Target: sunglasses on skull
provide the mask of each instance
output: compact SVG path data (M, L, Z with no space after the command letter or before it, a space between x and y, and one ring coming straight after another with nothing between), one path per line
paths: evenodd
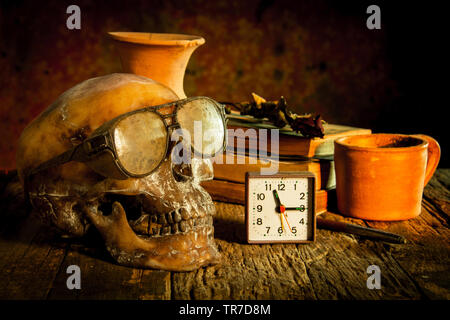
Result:
M65 152L41 164L27 173L28 178L41 171L72 161L76 161L85 163L96 172L106 177L118 179L137 178L147 176L158 168L166 156L169 148L170 133L175 129L181 128L184 133L183 137L190 136L190 141L182 141L188 143L194 153L206 157L212 157L226 148L226 120L224 106L209 97L192 97L161 105L148 107L126 113L108 121L98 128L85 140L80 144ZM202 128L200 144L194 134L196 122L201 122ZM176 107L172 114L163 114L158 111L166 107ZM171 124L166 123L168 118L172 119Z

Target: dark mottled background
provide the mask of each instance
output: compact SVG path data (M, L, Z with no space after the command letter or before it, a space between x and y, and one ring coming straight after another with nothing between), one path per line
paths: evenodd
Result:
M136 31L181 33L201 35L207 42L193 53L185 78L185 91L187 95L207 95L219 100L234 101L248 100L252 91L270 99L276 99L283 95L297 112L313 112L322 114L324 119L330 122L371 128L375 132L425 133L436 137L443 148L442 166L448 166L448 157L444 144L448 142L446 111L448 51L441 44L448 41L445 12L439 3L429 2L419 4L403 1L283 1L261 0L198 1L1 1L0 18L0 108L1 112L0 143L0 168L14 168L16 142L24 126L67 89L88 78L120 71L120 62L111 43L106 36L107 31ZM368 30L366 26L366 7L371 4L378 4L381 8L382 30ZM81 7L81 30L67 30L66 25L66 7L75 3Z

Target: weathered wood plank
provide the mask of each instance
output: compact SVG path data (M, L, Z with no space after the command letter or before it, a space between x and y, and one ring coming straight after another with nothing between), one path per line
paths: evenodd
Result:
M408 240L408 244L401 246L397 246L391 252L392 256L426 297L433 299L450 299L450 279L449 275L450 267L450 230L448 226L450 210L448 197L450 193L448 189L450 176L450 169L439 169L424 190L424 199L420 216L406 221L392 222L366 222L369 226L404 235Z
M409 277L398 265L390 254L384 252L384 246L368 240L357 241L354 236L319 230L316 243L305 245L284 244L274 245L249 245L243 243L244 207L237 205L217 203L217 216L215 220L215 237L223 257L221 265L214 266L187 273L174 273L172 282L173 298L178 299L369 299L421 298L421 294ZM369 290L366 284L367 276L366 271L368 266L376 263L383 271L383 285L381 290Z
M393 222L369 222L345 217L330 212L323 214L324 218L374 227L403 235L409 240L405 245L392 245L360 238L356 236L319 229L316 242L308 245L249 245L245 243L244 206L216 202L217 213L214 222L218 247L223 256L222 264L184 273L134 269L117 265L103 248L101 240L93 236L79 241L58 239L49 229L41 225L33 216L27 218L20 187L12 174L7 177L8 183L1 183L0 224L0 298L7 299L242 299L417 299L421 298L450 299L449 259L450 255L449 198L450 170L439 169L424 191L423 211L419 217L407 221ZM382 290L369 290L366 285L367 267L372 264L380 266ZM81 267L81 290L68 290L66 284L68 266L74 264Z
M123 267L115 264L103 248L101 238L90 237L79 242L75 240L65 240L61 238L44 225L33 214L29 215L24 201L23 190L14 172L7 176L3 175L0 180L0 250L0 299L161 299L170 299L170 273L156 270L141 270ZM66 273L67 267L73 264L80 266L82 275L82 290L69 290L66 285L66 280L71 275Z
M13 226L8 230L8 225L5 226L6 230L0 234L0 274L7 274L7 269L11 269L15 262L23 257L30 246L33 239L39 231L42 225L36 223L36 221L31 219L25 219L20 228Z
M270 245L243 245L222 240L217 240L218 247L223 257L223 262L219 265L209 267L186 273L174 273L172 283L173 299L281 299L314 298L311 285L306 275L306 270L303 264L294 265L290 257L282 253L283 247L274 248ZM292 268L287 267L290 263Z
M140 289L138 298L141 300L171 300L171 273L166 271L158 270L142 270L142 274L140 279L139 286Z
M65 246L50 245L49 240L52 240L51 234L47 228L41 228L21 256L16 259L9 257L7 266L0 273L3 280L0 283L0 299L45 299L51 287L60 265L64 258L65 254Z
M117 265L103 248L80 243L71 245L69 250L49 293L48 299L54 299L113 300L166 299L170 298L170 273L156 270L143 270ZM75 265L80 267L81 277L81 289L68 289L66 283L68 277L67 268L71 265Z
M310 255L307 265L309 275L318 299L387 299L412 298L417 299L421 297L420 291L393 259L388 250L382 244L368 240L363 240L351 235L338 234L324 230L319 230L319 237L314 245L324 252L320 255ZM367 268L372 265L377 265L381 271L381 290L370 290L367 286ZM311 249L305 247L305 252Z
M11 173L8 177L8 184L3 186L0 201L1 208L0 215L0 280L0 299L41 299L45 298L64 255L64 247L52 246L54 234L40 223L34 216L28 216L27 209L24 204L23 192L16 176Z

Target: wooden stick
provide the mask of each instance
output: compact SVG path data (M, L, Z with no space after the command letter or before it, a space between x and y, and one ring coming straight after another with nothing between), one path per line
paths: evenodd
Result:
M402 236L377 229L341 222L329 220L317 217L316 219L318 227L324 229L330 230L332 231L343 232L357 235L387 242L394 243L402 244L406 243L406 239Z

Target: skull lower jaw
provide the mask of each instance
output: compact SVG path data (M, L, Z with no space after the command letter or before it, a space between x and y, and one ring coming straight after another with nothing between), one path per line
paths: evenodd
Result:
M220 255L214 243L213 232L212 219L203 219L199 224L184 232L177 232L174 234L151 236L147 235L138 235L133 231L128 222L125 211L119 202L114 202L112 208L111 214L107 216L102 215L100 211L94 210L92 207L84 209L87 216L100 232L105 241L106 247L114 259L120 264L135 267L152 268L173 271L191 271L206 265L219 263Z
M111 255L119 264L137 267L153 268L174 271L191 271L207 265L219 263L220 255L215 246L214 241L209 234L213 233L213 226L202 226L184 234L180 234L155 238L146 238L137 236L149 245L157 245L151 249L144 247L133 248L135 250L124 250L115 246L106 246Z

